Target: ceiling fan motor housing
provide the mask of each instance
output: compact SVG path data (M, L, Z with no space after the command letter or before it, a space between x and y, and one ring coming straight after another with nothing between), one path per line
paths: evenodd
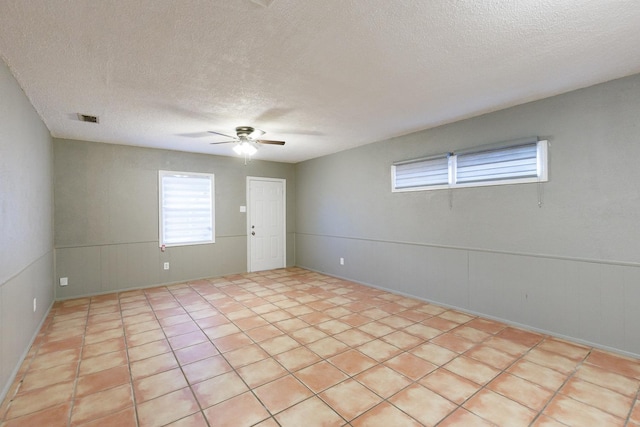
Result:
M247 138L256 130L252 127L248 126L238 126L240 127L236 127L236 133L239 138Z

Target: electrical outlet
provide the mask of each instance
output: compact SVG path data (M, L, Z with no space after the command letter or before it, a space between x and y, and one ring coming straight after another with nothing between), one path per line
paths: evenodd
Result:
M37 298L34 298L33 301L33 312L35 313L37 309Z
M63 277L59 279L59 285L62 286L67 286L68 284L68 279L67 277Z
M164 262L163 268L165 269L163 270L168 270L170 269L170 265L169 262Z
M344 259L342 256L339 261L340 261L340 265L344 265Z

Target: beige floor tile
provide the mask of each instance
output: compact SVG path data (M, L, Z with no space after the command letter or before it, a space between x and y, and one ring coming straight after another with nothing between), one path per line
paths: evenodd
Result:
M370 341L358 347L357 346L357 350L375 360L379 362L382 362L391 358L401 353L403 351L398 348L380 339Z
M421 427L420 423L394 406L386 402L383 402L351 422L354 427L387 427L392 426L415 427Z
M248 391L247 387L239 375L234 372L228 372L193 385L192 389L202 408L206 408Z
M224 356L228 363L236 369L270 357L261 347L256 344L252 344L226 353Z
M415 381L421 378L436 369L437 366L423 359L408 353L403 353L385 362L385 365L391 368L409 378Z
M589 364L594 365L617 374L640 380L640 363L636 360L621 356L616 355L598 350L593 350L589 355L585 361Z
M93 420L107 416L133 406L133 401L132 392L130 384L126 384L81 397L75 400L71 416L71 425L78 425Z
M50 387L38 389L28 393L18 395L12 401L6 416L8 419L15 418L36 412L51 407L60 405L71 400L74 385L73 381L54 385Z
M321 361L321 362L314 364L295 373L295 376L305 384L309 388L316 393L318 393L348 378L342 371L325 361Z
M276 415L275 417L281 427L297 427L301 426L310 427L335 427L342 426L346 423L341 417L321 400L317 397L312 397L300 403L299 403Z
M313 351L321 357L326 358L330 357L337 354L341 353L349 349L349 346L340 341L339 341L332 337L328 337L312 343L306 347Z
M208 358L219 354L218 349L214 345L207 341L199 343L186 347L173 351L180 365L184 365Z
M15 418L10 419L1 424L4 427L14 427L37 426L60 427L67 427L68 425L71 411L71 402L67 402L51 407L35 412Z
M507 369L508 372L549 389L556 390L566 381L567 376L551 369L525 360L520 360Z
M455 374L443 368L439 368L419 381L424 386L457 404L461 404L479 390L481 386L468 379Z
M457 353L445 348L432 343L426 343L412 349L411 352L414 355L422 358L436 365L440 366L445 364L459 355Z
M618 417L623 418L627 417L634 403L634 399L620 394L603 387L575 378L572 378L561 388L560 393L578 401L600 409Z
M327 389L318 396L326 402L329 406L346 420L350 421L378 404L382 402L382 398L371 391L355 380L347 380Z
M302 345L292 338L286 335L282 335L274 338L269 339L258 344L266 351L266 352L273 356L296 348Z
M457 327L451 330L451 333L462 337L470 341L475 343L479 343L485 340L491 336L491 334L482 331L471 327L465 324L465 325Z
M219 356L213 356L203 360L182 366L183 371L189 383L194 384L232 370L232 368L223 357L218 355Z
M609 389L630 397L634 397L640 388L640 381L614 373L593 365L583 364L576 373L575 377Z
M446 417L444 421L438 424L438 427L465 427L469 426L478 427L495 427L495 425L466 410L463 408L459 408L450 415Z
M438 394L418 384L413 384L398 393L389 399L390 403L402 410L424 425L435 425L458 407L456 405Z
M472 327L476 329L481 330L490 334L495 334L501 331L506 328L505 324L489 320L488 319L476 318L467 323L466 326Z
M188 386L187 382L182 372L179 368L174 369L133 381L133 388L137 403L141 403L183 388Z
M65 365L76 362L80 359L81 348L72 348L63 350L51 352L43 354L37 354L31 363L29 367L30 370L37 370L46 369L61 365Z
M589 353L591 348L554 338L546 338L543 342L536 347L540 349L559 354L567 358L577 361L582 361Z
M478 384L483 385L489 382L500 373L500 371L490 366L465 356L461 356L444 365L446 369L458 375L468 379Z
M485 345L479 345L464 353L464 355L471 358L484 363L500 370L504 370L518 359L517 358L501 351Z
M377 364L375 360L353 349L327 359L329 362L351 377Z
M543 414L569 426L624 426L624 420L586 404L582 403L563 395L557 395L545 409Z
M530 382L521 378L504 372L487 385L488 388L508 398L536 411L541 410L553 396L553 392L538 385Z
M254 343L252 339L248 337L245 333L239 332L240 333L233 334L211 340L219 352L224 353L244 347L250 345Z
M440 346L448 349L457 353L462 353L470 349L477 344L464 338L458 335L454 334L450 332L446 332L431 340L431 342Z
M254 389L255 394L272 414L276 414L312 396L312 392L297 379L291 375L283 377Z
M527 353L523 358L524 359L559 372L566 375L572 374L578 366L579 362L567 358L558 354L536 348Z
M130 373L128 365L123 365L104 370L91 374L79 377L77 380L75 395L79 397L95 393L114 387L130 383Z
M512 327L507 327L497 334L498 337L504 338L516 343L526 346L530 348L534 346L544 339L544 336L540 334Z
M78 361L68 363L45 369L37 370L29 370L22 381L22 384L19 393L26 393L41 388L50 386L59 383L65 383L74 380L76 377L78 366Z
M421 338L411 335L403 331L397 331L382 337L381 340L393 345L403 350L407 350L412 348L424 342Z
M391 369L383 365L378 365L361 373L355 377L356 380L364 385L368 388L376 393L383 398L388 398L402 389L410 385L412 381L406 377Z
M172 427L210 427L206 420L202 412L198 412L166 425Z
M268 358L243 367L237 370L238 373L249 386L249 387L254 388L283 376L287 374L287 372L277 361L272 358Z
M537 413L522 405L490 390L484 389L470 399L463 405L465 409L489 421L501 426L508 426L512 427L527 426L532 422Z
M284 332L276 327L272 325L264 325L246 331L245 333L254 341L258 343L284 334Z
M251 426L269 417L269 414L262 405L252 393L248 392L234 397L204 410L205 417L208 419L211 425L223 427L232 427Z
M132 378L137 379L172 369L177 367L178 363L173 353L166 353L130 363Z
M276 355L275 358L278 362L288 370L294 372L311 365L321 360L318 355L305 347L298 347L298 348Z
M137 405L138 418L140 427L156 427L163 426L197 412L199 408L196 400L189 388L184 388Z
M129 361L133 362L166 353L170 352L171 348L167 340L165 339L161 340L155 341L138 346L127 348L128 353Z

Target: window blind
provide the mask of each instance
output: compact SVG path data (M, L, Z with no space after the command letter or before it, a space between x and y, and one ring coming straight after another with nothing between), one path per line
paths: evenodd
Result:
M431 158L421 159L405 162L399 162L394 165L394 189L407 189L431 186L440 185L447 185L449 182L449 168L448 155Z
M161 220L161 245L173 245L203 243L210 243L214 242L213 181L213 175L189 175L161 172L161 210L160 214Z
M457 153L456 158L456 166L455 183L466 183L484 181L492 181L533 177L538 177L538 157L537 142L532 142L527 144L515 146L475 152Z

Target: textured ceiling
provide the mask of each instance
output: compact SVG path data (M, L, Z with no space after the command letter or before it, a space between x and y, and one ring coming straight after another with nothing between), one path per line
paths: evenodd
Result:
M263 146L256 158L296 162L565 92L640 72L640 2L636 0L452 0L448 1L330 0L0 0L0 56L7 63L54 137L77 139L234 156L231 145L208 145L222 139L205 132L211 130L232 134L237 125L250 125L266 130L265 139L285 139L286 146ZM81 123L75 113L99 115L100 124Z

